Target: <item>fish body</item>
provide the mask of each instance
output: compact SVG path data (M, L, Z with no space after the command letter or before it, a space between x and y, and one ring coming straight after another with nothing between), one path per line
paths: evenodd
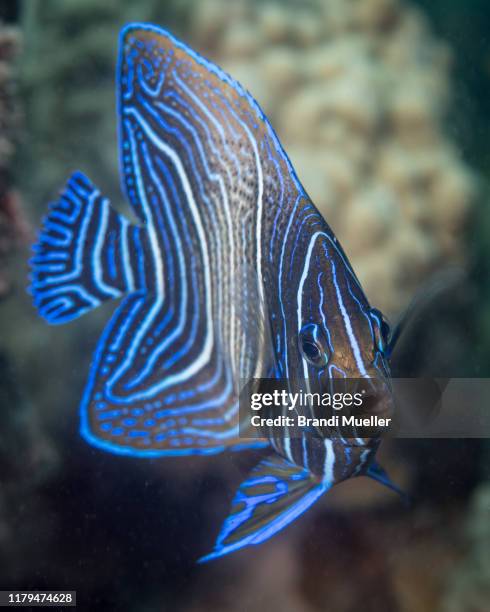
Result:
M134 226L115 210L105 196L80 171L71 176L58 200L51 204L31 260L31 292L40 314L53 325L77 318L110 298L121 301L98 342L80 408L81 434L91 444L114 453L142 457L215 453L225 449L268 445L274 452L256 467L238 491L211 558L263 541L295 519L335 482L366 472L388 484L387 476L372 465L379 439L346 438L333 432L323 436L305 429L300 439L289 437L287 431L250 442L239 436L239 381L268 376L287 379L293 391L297 380L306 379L312 392L325 390L331 377L389 380L386 328L379 312L371 308L352 269L333 232L308 197L268 120L250 95L229 76L162 29L149 24L129 24L121 34L117 86L121 179L123 191L139 222ZM387 392L376 397L377 412L388 412L391 398Z

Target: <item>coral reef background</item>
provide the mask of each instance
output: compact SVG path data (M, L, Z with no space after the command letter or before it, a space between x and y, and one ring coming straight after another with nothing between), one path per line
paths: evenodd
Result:
M464 257L461 238L477 187L473 174L462 160L446 124L448 105L451 99L450 72L452 57L449 47L433 36L422 13L413 7L394 0L351 2L340 0L296 2L268 4L212 0L193 10L190 27L191 40L254 93L277 131L307 191L339 236L370 299L388 314L394 314L407 303L422 280L440 266Z
M487 376L490 371L490 221L487 183L490 172L490 44L486 35L490 21L484 0L444 2L440 0L267 0L140 0L24 0L0 5L0 218L0 588L77 588L80 609L169 610L332 610L339 612L358 610L484 612L489 600L490 537L488 531L489 442L476 440L397 441L385 446L383 460L415 501L407 511L392 494L363 479L339 485L307 515L267 545L207 566L195 566L195 559L208 550L228 509L229 499L258 454L141 462L94 451L79 439L77 410L93 349L113 305L108 305L62 329L50 328L37 318L25 290L28 237L69 173L79 167L120 206L114 97L114 74L119 28L128 21L151 21L167 27L223 67L248 88L265 109L309 193L337 233L373 303L395 319L428 280L455 263L467 271L431 300L397 358L400 371L414 375Z

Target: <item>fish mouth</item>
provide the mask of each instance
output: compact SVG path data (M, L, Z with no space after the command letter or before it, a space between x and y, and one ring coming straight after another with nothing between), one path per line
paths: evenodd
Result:
M379 394L371 392L363 395L362 405L357 409L352 412L361 417L367 417L374 416L378 418L392 418L394 414L394 399L392 393L386 394L387 393Z
M392 425L395 411L395 402L389 379L373 378L356 380L354 393L360 395L362 399L359 405L355 405L345 411L339 429L340 434L349 445L356 446L364 446L368 447L377 443L382 436L388 433Z
M362 402L355 407L354 412L358 415L365 415L388 416L392 415L394 407L394 399L391 378L383 377L379 376L373 377L356 379L352 381L352 392L361 396Z

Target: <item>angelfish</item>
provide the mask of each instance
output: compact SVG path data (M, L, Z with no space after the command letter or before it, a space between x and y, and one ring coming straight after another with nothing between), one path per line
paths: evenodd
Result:
M269 538L301 514L336 482L364 473L393 487L374 457L380 440L315 435L307 429L300 438L272 435L269 439L248 441L239 436L238 402L240 381L268 376L308 379L315 390L326 388L330 377L389 379L389 329L380 312L371 308L353 270L330 227L308 197L267 118L252 97L227 74L161 28L147 24L129 24L121 33L117 81L120 163L123 192L139 223L133 224L115 210L100 190L81 172L74 172L57 200L51 204L33 251L30 293L41 316L50 324L62 324L87 313L108 299L122 299L98 341L80 408L81 434L92 445L111 452L139 457L217 453L226 449L265 445L272 451L240 486L212 553L202 559L210 559ZM389 392L375 397L376 414L382 414L390 403Z

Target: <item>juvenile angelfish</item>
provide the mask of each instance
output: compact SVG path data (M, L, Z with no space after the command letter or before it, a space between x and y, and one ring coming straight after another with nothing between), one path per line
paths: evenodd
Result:
M228 75L161 28L145 24L130 24L122 31L117 76L120 163L123 191L140 224L134 225L117 212L97 187L79 171L70 177L58 200L51 204L31 260L31 292L40 315L50 324L61 324L79 317L108 299L122 299L98 342L80 407L81 435L92 445L111 452L139 457L217 453L229 448L247 447L239 433L238 403L240 380L267 377L310 380L311 391L328 390L330 377L389 379L389 330L379 311L371 308L337 239L302 187L272 127L254 99ZM267 539L296 518L336 482L365 473L391 487L386 475L373 459L380 439L321 436L307 428L300 437L270 435L269 439L249 441L248 447L266 444L271 450L240 487L209 559ZM390 403L388 391L369 404L381 415Z

